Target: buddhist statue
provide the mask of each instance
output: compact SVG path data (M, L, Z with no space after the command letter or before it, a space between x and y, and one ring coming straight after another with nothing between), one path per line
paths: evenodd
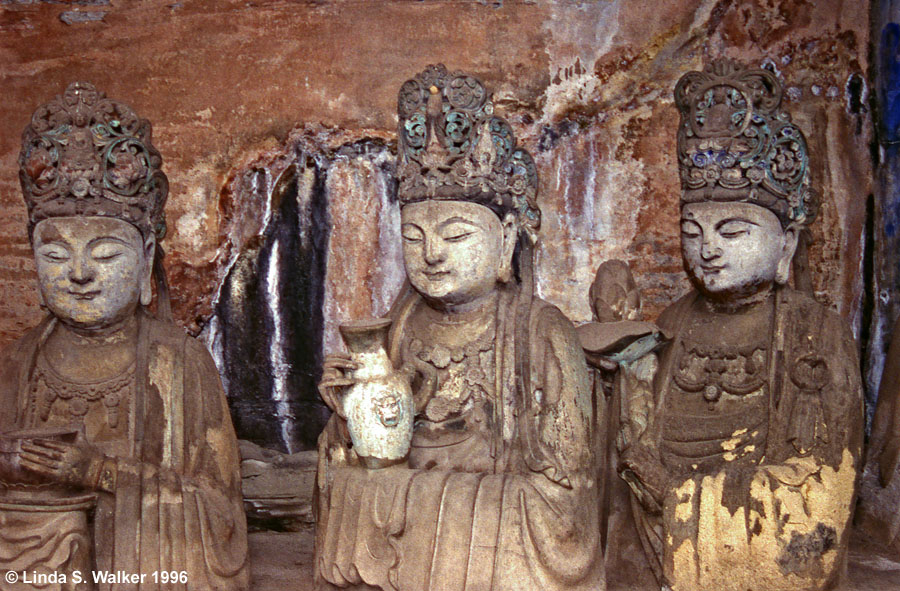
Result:
M160 155L151 142L151 125L126 105L108 98L89 83L75 82L58 97L37 109L24 132L19 174L28 212L28 233L33 249L45 320L0 353L0 571L27 571L33 576L56 572L56 582L44 589L131 589L246 590L249 586L246 525L242 505L237 444L217 370L206 349L171 322L159 242L165 236L164 206L169 190ZM156 312L150 312L156 283Z
M479 79L463 73L450 73L441 65L430 67L402 85L399 95L399 189L403 257L408 285L383 321L357 322L341 329L346 338L368 323L374 332L366 339L382 343L363 348L348 341L352 354L327 356L319 391L334 413L319 440L318 511L314 570L319 588L415 591L462 589L506 591L605 589L599 546L597 464L594 448L596 418L589 375L573 326L558 309L534 296L532 254L540 223L535 166L528 152L518 146L511 126L494 112L491 97ZM383 387L373 389L370 418L348 421L348 415L359 412L359 401L345 408L345 401L374 379L385 385L399 376L409 385L409 395L399 386L385 395ZM379 448L366 439L373 433L397 443Z
M663 312L657 324L670 338L659 351L658 366L649 388L623 396L627 444L621 452L618 469L631 488L636 521L645 552L660 584L677 591L795 591L829 589L838 583L844 569L863 435L863 399L856 347L846 323L838 315L790 286L789 275L799 233L815 218L816 202L810 183L808 147L802 132L781 109L782 84L771 72L718 60L704 71L685 74L675 88L675 101L682 117L676 142L681 183L681 242L684 265L694 289Z

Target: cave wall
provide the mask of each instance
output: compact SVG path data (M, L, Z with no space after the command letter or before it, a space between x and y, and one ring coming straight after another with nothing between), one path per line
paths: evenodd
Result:
M93 0L1 0L0 11L0 279L0 345L10 342L41 318L15 164L20 134L32 111L76 79L89 80L154 123L154 137L171 184L166 260L177 321L207 341L222 369L240 435L269 446L292 450L310 447L328 411L318 402L314 386L322 353L340 346L335 326L344 319L385 312L404 279L398 253L394 169L397 89L427 64L441 62L479 76L494 93L495 103L537 161L544 223L537 258L538 291L576 321L590 319L586 291L601 260L620 257L633 265L651 319L687 289L678 248L678 178L675 156L676 111L671 92L679 76L715 57L732 57L771 69L786 82L785 106L810 138L813 179L824 201L810 252L816 295L849 320L868 354L870 384L877 379L884 329L893 319L893 302L897 289L892 254L881 251L882 208L873 186L869 4L842 0L481 1Z

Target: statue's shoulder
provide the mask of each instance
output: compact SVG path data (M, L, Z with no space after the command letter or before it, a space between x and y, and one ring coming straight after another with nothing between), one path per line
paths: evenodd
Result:
M190 336L183 328L173 322L160 319L146 312L143 320L147 325L147 334L151 344L168 346L183 351L186 357L194 358L198 356L209 356L209 352L203 344L195 338Z
M572 327L573 323L557 306L538 297L534 297L532 301L531 311L532 317L535 321L541 323L545 322L562 326L567 326Z
M536 296L531 303L531 320L530 324L532 340L545 340L551 337L558 337L577 345L580 351L580 346L574 325L570 319L556 306Z
M22 336L0 349L0 432L6 427L15 423L16 410L19 406L20 389L23 377L35 355L36 350L43 334L47 329L49 318L29 330Z
M660 329L667 334L672 334L676 331L681 320L688 312L697 295L696 291L693 289L663 310L656 322Z
M32 356L41 339L42 334L47 330L50 319L49 317L30 329L22 336L3 347L0 351L0 365L4 370L9 366L17 366L27 362Z
M849 324L838 312L816 300L809 294L786 287L781 292L782 304L791 315L791 325L787 328L794 331L797 337L812 337L820 341L837 343L843 340L853 341L851 329Z

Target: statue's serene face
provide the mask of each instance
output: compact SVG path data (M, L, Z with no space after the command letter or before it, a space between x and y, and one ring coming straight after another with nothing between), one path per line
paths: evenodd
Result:
M401 215L404 263L410 283L426 300L445 306L460 306L476 302L493 292L504 275L508 276L514 247L515 233L514 221L511 215L501 221L496 214L486 207L473 203L457 201L425 201L404 206Z
M59 320L68 325L87 330L108 328L122 322L133 314L139 302L149 303L150 291L150 272L154 245L152 240L144 241L140 233L133 225L117 219L102 217L63 217L43 220L34 228L33 245L41 293L46 306Z
M787 283L791 260L797 244L797 234L794 228L783 229L777 216L767 209L754 204L735 202L702 202L687 204L683 207L681 219L681 242L685 267L695 286L706 296L726 302L737 301L766 291L774 285Z

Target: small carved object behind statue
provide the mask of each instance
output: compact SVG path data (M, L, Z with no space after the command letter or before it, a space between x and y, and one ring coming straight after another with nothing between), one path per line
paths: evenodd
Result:
M556 308L533 296L532 251L541 216L535 201L537 181L533 160L517 143L508 122L494 115L490 96L480 81L463 73L450 73L442 66L432 66L402 86L399 98L399 185L404 263L410 287L392 307L388 351L396 376L403 375L412 388L415 421L408 453L402 461L377 469L357 452L355 428L342 418L359 363L348 356L329 355L319 391L335 413L320 438L315 572L319 587L413 591L467 589L515 591L604 589L599 540L593 405L586 364L571 324Z
M651 588L655 586L654 577L645 560L632 515L629 486L615 473L620 451L631 445L634 435L646 429L647 409L638 407L644 400L643 394L657 369L657 358L652 354L666 339L656 325L642 320L640 293L628 264L619 260L607 260L599 266L588 294L595 321L577 327L577 332L589 365L595 369L594 380L595 398L602 424L597 425L597 454L604 471L597 488L601 491L600 523L608 585L612 588ZM622 399L630 393L641 397L632 401Z
M152 146L150 125L127 106L106 97L89 83L72 83L63 94L37 110L24 132L19 174L29 216L29 227L46 319L0 354L0 569L69 575L47 589L93 589L89 570L144 576L145 585L155 573L176 571L181 582L160 588L237 590L248 589L246 528L240 492L239 462L236 441L216 368L206 350L171 323L159 244L165 233L163 207L169 190L159 154ZM149 312L154 274L157 282L159 320ZM100 590L125 588L109 582L97 585ZM80 570L87 582L76 582L74 570Z
M660 582L677 591L798 591L830 588L841 576L845 559L863 432L862 394L856 348L847 326L837 315L787 284L799 233L815 216L815 200L809 186L808 155L805 137L780 108L782 85L772 73L720 60L703 72L690 72L680 79L674 94L681 116L677 150L682 183L681 236L684 265L695 289L662 313L658 325L673 338L659 353L659 367L651 388L622 397L627 413L637 415L622 426L647 425L622 452L619 471L632 488L636 519L645 550Z

